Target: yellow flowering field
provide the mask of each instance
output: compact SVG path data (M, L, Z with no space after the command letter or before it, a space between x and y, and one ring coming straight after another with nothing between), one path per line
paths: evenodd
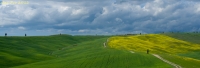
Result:
M117 36L109 38L108 45L112 48L118 49L122 49L134 51L139 52L146 52L147 49L149 49L151 53L172 53L170 54L185 53L191 51L195 51L200 50L200 45L184 41L173 38L165 35L157 34L147 34L145 35L126 36Z

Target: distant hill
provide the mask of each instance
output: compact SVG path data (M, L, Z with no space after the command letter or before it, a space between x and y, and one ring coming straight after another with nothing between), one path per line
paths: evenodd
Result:
M180 40L187 41L193 43L200 44L200 33L166 33L163 35L166 35Z

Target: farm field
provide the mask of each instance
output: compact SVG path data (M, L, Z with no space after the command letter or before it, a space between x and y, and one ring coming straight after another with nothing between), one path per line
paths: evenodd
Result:
M183 39L178 37L183 34L149 34L145 35L123 36L78 36L62 35L42 36L20 37L0 37L0 44L1 48L0 57L0 68L57 68L172 68L174 67L164 62L152 55L153 54L157 54L166 59L185 68L196 68L200 67L200 60L198 56L200 56L200 44L197 42L189 40L189 41ZM146 49L150 49L150 54L146 54ZM191 37L195 36L196 37L200 37L196 34L191 36L189 35L185 35ZM103 43L107 41L108 38L108 44L107 42L105 48Z

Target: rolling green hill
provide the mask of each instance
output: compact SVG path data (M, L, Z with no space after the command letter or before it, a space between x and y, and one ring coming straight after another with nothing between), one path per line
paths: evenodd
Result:
M82 42L89 41L96 39L102 38L105 36L79 36L61 35L62 36L57 35L53 35L51 36L39 36L21 37L0 37L0 68L5 67L9 67L26 64L36 62L52 59L54 59L57 57L54 55L52 55L52 52L56 51L64 47L72 46Z
M171 68L171 66L165 63L151 55L144 53L134 53L134 54L128 51L124 51L113 49L108 48L104 48L103 44L106 40L108 38L101 38L103 39L92 40L94 41L89 41L77 44L79 46L71 47L67 47L62 50L57 51L53 54L58 56L58 58L57 59L49 60L36 63L28 64L20 66L14 67L15 68L148 68Z

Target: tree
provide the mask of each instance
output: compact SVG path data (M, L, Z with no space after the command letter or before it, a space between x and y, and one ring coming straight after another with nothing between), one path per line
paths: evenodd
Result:
M5 36L7 36L7 33L5 33Z
M25 32L25 36L28 36L26 34Z

